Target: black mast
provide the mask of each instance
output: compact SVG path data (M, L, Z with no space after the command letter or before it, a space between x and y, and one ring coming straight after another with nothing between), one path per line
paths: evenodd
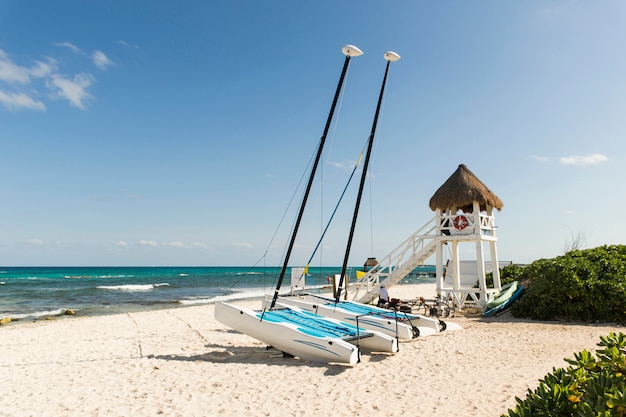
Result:
M374 119L371 131L369 138L368 147L362 173L358 194L356 202L350 231L339 282L338 289L335 296L335 303L338 303L341 295L345 275L352 242L360 205L365 181L367 174L373 142L377 125L380 110L389 69L390 63L399 60L400 56L394 52L388 50L384 55L386 61L387 61L385 73L380 92Z
M362 55L362 51L358 48L352 45L347 45L342 48L342 51L346 56L340 78L331 107L325 127L318 148L316 156L306 188L289 244L271 304L269 308L270 310L274 308L276 303L293 247L295 243L296 237L304 211L310 190L314 179L325 142L327 134L333 118L334 112L342 87L351 57Z

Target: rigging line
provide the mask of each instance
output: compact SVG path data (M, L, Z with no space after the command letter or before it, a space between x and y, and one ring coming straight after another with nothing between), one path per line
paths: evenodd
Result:
M308 171L316 157L316 151L311 156L308 163L305 168L296 188L291 198L287 209L290 208L293 201L305 178ZM291 233L292 235L298 226L298 219L294 217L292 225L290 229ZM286 242L280 259L287 257L286 256L289 250ZM272 286L275 287L281 278L276 276ZM284 219L288 211L286 210L281 219L281 224ZM306 195L306 191L303 191L303 195ZM269 250L269 247L266 249Z
M302 175L290 198L288 203L272 236L262 255L251 267L255 267L263 261L263 267L266 268L267 255L285 219L290 207L291 207L299 189L305 178L309 168L311 165L314 158L315 152L310 157L309 162L303 171ZM226 289L222 295L225 295L235 287L243 278L240 278L234 282L231 286ZM285 248L281 257L285 255L286 248ZM272 286L275 286L276 281L274 281Z
M374 120L369 138L367 152L362 173L358 194L353 215L352 224L350 230L342 268L339 280L338 290L335 297L335 303L339 302L345 280L345 274L349 257L359 210L365 181L369 165L374 138L379 116L386 83L390 64L393 61L400 59L400 56L393 52L389 51L384 55L387 63L378 101L375 114ZM347 298L347 284L346 286L346 296Z
M323 192L325 181L325 176L329 163L330 157L335 141L337 128L339 124L343 102L345 95L345 89L342 89L339 99L336 111L335 121L333 125L329 143L326 147L325 156L326 156L323 168L320 173L320 208L320 228L324 223L324 192ZM347 82L349 78L350 73L348 70L345 75L345 82ZM320 268L322 265L322 255L320 252ZM307 263L307 267L311 261L311 258ZM322 239L325 232L325 230L322 234Z
M305 272L308 270L308 267L320 246L331 223L350 184L357 169L363 157L364 151L361 152L357 161L342 192L336 205L323 231L321 236L316 245L308 261L307 262Z
M375 256L374 246L374 242L373 213L373 205L374 197L372 185L373 185L373 176L370 171L370 175L368 176L369 182L368 181L369 190L370 228L370 244L371 256ZM384 121L384 115L385 103L386 101L384 97L381 103L381 109L380 113ZM374 143L373 156L374 160L377 153L378 142Z
M344 47L343 51L346 57L340 78L333 100L329 114L318 148L315 161L312 167L311 172L301 204L294 229L290 240L288 248L274 293L270 307L270 310L273 309L278 298L280 288L282 284L286 270L296 238L300 223L302 219L310 191L315 175L328 132L330 127L338 98L340 95L346 72L348 68L353 51ZM357 48L356 52L359 56L361 51Z
M266 258L267 254L273 243L285 219L290 207L291 207L296 196L304 180L314 158L314 152L302 173L302 175L297 185L294 190L292 195L288 203L272 236L262 256L257 261L253 266L255 266L259 263Z
M369 197L370 225L370 252L371 256L375 256L374 253L374 245L373 224L373 198L372 181L371 176L370 174L369 189Z

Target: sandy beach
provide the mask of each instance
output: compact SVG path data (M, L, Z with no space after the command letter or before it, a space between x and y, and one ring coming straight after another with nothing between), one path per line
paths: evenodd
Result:
M538 380L555 367L565 366L564 358L584 349L595 350L600 336L626 329L617 326L534 322L512 318L509 314L487 318L478 315L458 314L452 320L464 329L401 343L398 354L365 354L356 366L315 364L283 357L278 351L266 349L264 344L224 326L214 319L212 304L175 309L96 317L71 317L49 321L21 322L0 327L0 416L324 416L453 416L499 416L515 404L514 396L524 396L528 388L536 388ZM403 299L434 295L432 285L404 285L390 288L390 296ZM245 302L257 309L259 300Z

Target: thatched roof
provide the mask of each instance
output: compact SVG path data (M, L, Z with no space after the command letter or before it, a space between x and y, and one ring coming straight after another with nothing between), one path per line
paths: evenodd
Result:
M366 261L364 265L365 268L372 267L373 267L379 264L375 257L369 257Z
M501 210L503 206L502 201L483 183L462 163L457 169L435 193L431 198L428 206L434 211L438 208L442 210L455 209L460 209L466 212L473 212L473 201L477 201L480 205L480 211L486 211L488 206Z

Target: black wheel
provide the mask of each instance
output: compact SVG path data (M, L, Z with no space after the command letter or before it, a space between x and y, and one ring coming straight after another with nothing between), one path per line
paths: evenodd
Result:
M436 316L445 318L449 316L450 312L450 308L447 304L443 302L438 302L435 308L437 313Z
M443 321L439 321L440 331L442 332L446 330L447 326L447 324Z
M412 327L413 338L415 338L419 337L420 333L419 327L413 326Z

